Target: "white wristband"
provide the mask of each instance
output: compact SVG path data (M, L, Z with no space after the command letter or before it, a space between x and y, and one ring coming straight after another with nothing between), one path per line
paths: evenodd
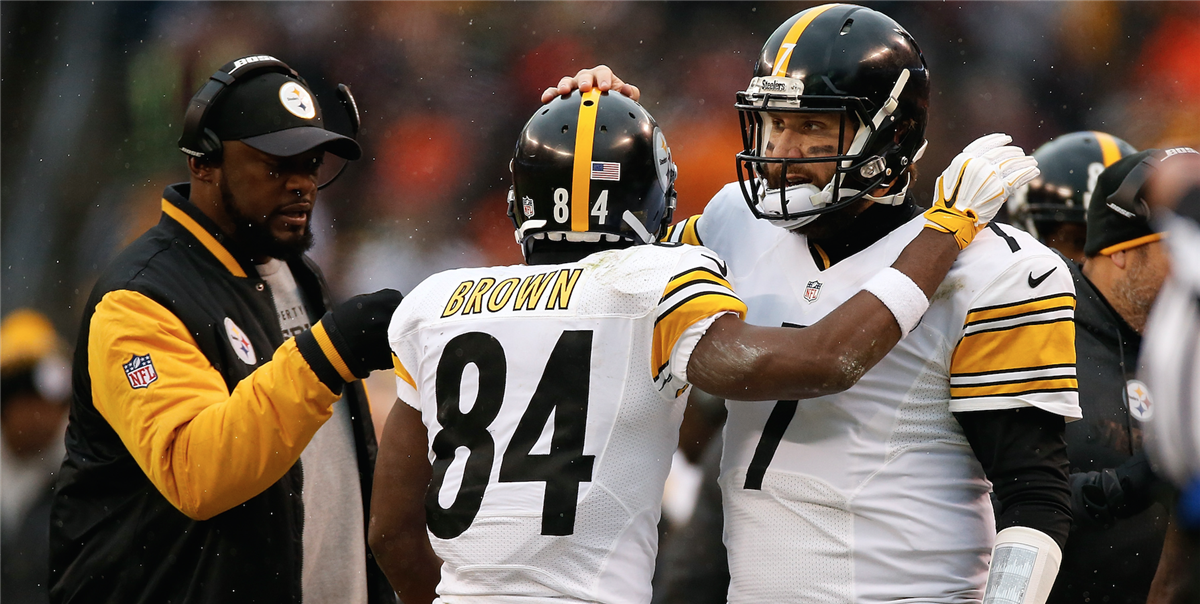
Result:
M984 604L1045 604L1057 575L1063 554L1056 542L1046 534L1038 530L1020 526L1013 526L1000 531L996 536L989 573L983 600Z
M929 306L929 301L922 290L908 276L892 267L887 267L875 275L864 284L862 289L875 295L893 314L902 332L902 340L916 326Z

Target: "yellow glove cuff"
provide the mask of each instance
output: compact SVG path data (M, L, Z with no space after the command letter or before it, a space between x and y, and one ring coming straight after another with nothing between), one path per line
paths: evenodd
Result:
M978 216L974 210L968 209L961 211L953 207L944 207L936 205L923 213L928 222L924 226L941 232L953 234L960 249L965 249L975 236L987 224L977 225Z

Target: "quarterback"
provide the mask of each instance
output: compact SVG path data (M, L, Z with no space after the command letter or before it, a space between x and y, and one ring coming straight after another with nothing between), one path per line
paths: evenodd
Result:
M801 400L730 399L721 474L731 602L987 602L1044 603L1055 578L1071 519L1064 423L1081 417L1076 390L1072 280L1061 258L1024 232L992 222L959 256L917 327L848 391ZM738 180L719 192L701 214L674 227L669 240L707 246L729 262L730 282L748 306L746 322L764 326L816 324L889 263L927 224L907 190L924 148L930 83L925 61L913 37L886 15L855 5L827 4L802 11L783 23L766 41L748 88L737 96L745 149L736 157ZM563 79L542 98L580 87L638 92L603 67ZM961 154L936 183L934 209L958 192L955 176L966 164ZM1000 508L994 517L990 489Z
M842 304L806 329L750 325L742 320L746 307L730 283L726 262L705 247L662 243L674 209L675 168L664 135L644 108L625 96L592 91L556 100L537 111L524 128L511 164L514 179L508 206L528 265L453 270L431 276L408 295L389 325L400 402L389 417L380 449L370 531L371 549L405 602L649 602L661 500L690 383L727 398L807 398L845 391L915 327L955 256L996 213L1010 189L1037 175L1036 163L997 134L968 149L955 168L955 194L933 208L892 258L840 295Z

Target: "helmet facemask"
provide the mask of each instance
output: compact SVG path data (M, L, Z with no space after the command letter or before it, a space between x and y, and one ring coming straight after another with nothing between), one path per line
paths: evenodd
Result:
M873 114L867 109L869 101L863 97L832 95L805 95L803 81L794 78L777 76L754 77L745 91L737 93L737 105L742 128L744 150L737 155L739 185L754 215L790 229L810 223L822 214L834 212L865 198L888 205L898 205L904 202L909 182L905 168L921 156L924 146L912 158L898 157L904 139L914 133L906 132L898 137L899 124L894 114L909 75L906 69L897 80L886 102ZM837 114L839 123L836 154L811 157L769 157L768 145L776 128L770 114L801 114ZM810 183L782 186L789 167L798 164L835 162L835 171L829 182L821 189ZM894 183L901 175L906 180L887 195L876 197L870 193Z

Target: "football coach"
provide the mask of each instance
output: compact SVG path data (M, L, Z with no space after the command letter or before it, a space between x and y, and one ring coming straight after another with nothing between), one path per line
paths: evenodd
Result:
M190 181L165 188L161 221L125 249L102 274L85 308L74 361L73 392L64 459L51 512L50 594L52 602L290 602L394 603L395 596L367 549L366 533L376 441L362 379L372 370L392 367L385 329L401 295L386 289L333 306L320 270L303 254L312 244L311 216L326 153L351 161L362 156L356 140L325 129L321 110L303 77L275 58L257 54L225 64L191 99L179 145L187 156ZM357 110L348 89L340 85L341 103L356 124Z

